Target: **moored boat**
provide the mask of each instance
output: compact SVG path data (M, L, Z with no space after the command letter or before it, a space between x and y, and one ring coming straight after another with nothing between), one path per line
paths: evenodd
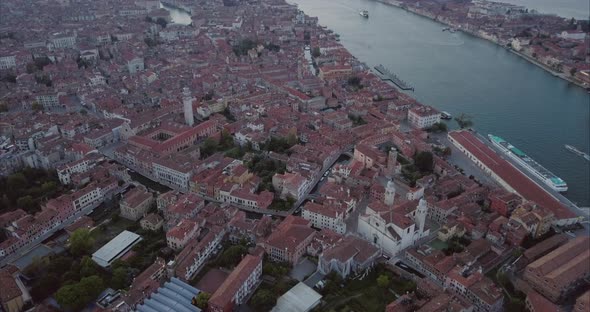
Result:
M590 161L590 155L579 150L576 147L569 145L566 144L565 147L566 149L587 160Z
M524 168L542 181L552 189L559 192L566 192L568 188L566 182L542 166L522 151L500 137L489 134L488 137L492 143L494 145Z

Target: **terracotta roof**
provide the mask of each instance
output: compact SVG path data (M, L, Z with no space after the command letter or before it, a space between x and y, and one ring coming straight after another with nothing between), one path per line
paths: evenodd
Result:
M241 261L217 290L210 298L209 303L211 305L224 308L230 304L236 293L260 263L262 263L262 257L247 254Z
M514 189L519 194L525 198L534 202L552 211L558 219L569 219L577 216L569 210L559 201L552 196L508 162L502 158L471 133L470 131L451 131L448 135L455 140L471 153Z
M554 304L532 289L531 291L527 293L527 297L526 300L532 308L532 311L537 312L559 312L562 310L558 306Z
M327 249L323 252L322 257L323 258L329 261L333 259L343 263L352 258L354 258L357 263L363 263L380 252L379 248L366 241L351 235L349 235L335 244L334 246Z
M18 286L15 279L7 270L3 269L4 270L0 270L0 289L3 291L0 291L0 302L5 303L13 299L22 295L22 292Z

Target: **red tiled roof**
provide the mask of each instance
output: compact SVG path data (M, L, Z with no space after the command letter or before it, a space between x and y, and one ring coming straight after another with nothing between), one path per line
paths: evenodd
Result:
M508 162L503 159L470 132L464 130L450 132L449 135L477 158L503 180L511 186L515 191L526 199L534 202L552 211L558 219L567 219L576 217L576 215L565 207L562 203L552 196Z
M262 261L262 257L247 254L241 261L235 269L234 269L223 283L211 297L208 303L210 305L224 309L226 307L231 304L231 302L236 293L256 268Z
M14 277L6 270L0 270L0 289L3 291L0 291L0 303L4 304L13 299L17 297L22 295L22 292L18 286Z

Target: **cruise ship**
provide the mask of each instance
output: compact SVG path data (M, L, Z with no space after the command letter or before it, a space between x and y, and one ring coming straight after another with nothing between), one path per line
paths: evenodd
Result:
M559 192L566 192L568 188L564 180L558 177L542 166L523 152L500 137L489 134L488 136L491 142L502 151L534 175L540 179L552 189Z

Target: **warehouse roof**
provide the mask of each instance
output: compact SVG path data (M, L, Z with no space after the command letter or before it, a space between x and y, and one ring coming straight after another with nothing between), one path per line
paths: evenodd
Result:
M140 241L141 241L141 236L132 232L125 230L118 235L106 244L93 254L93 260L102 266L105 266L104 263L109 264L114 260L120 257L134 245Z

